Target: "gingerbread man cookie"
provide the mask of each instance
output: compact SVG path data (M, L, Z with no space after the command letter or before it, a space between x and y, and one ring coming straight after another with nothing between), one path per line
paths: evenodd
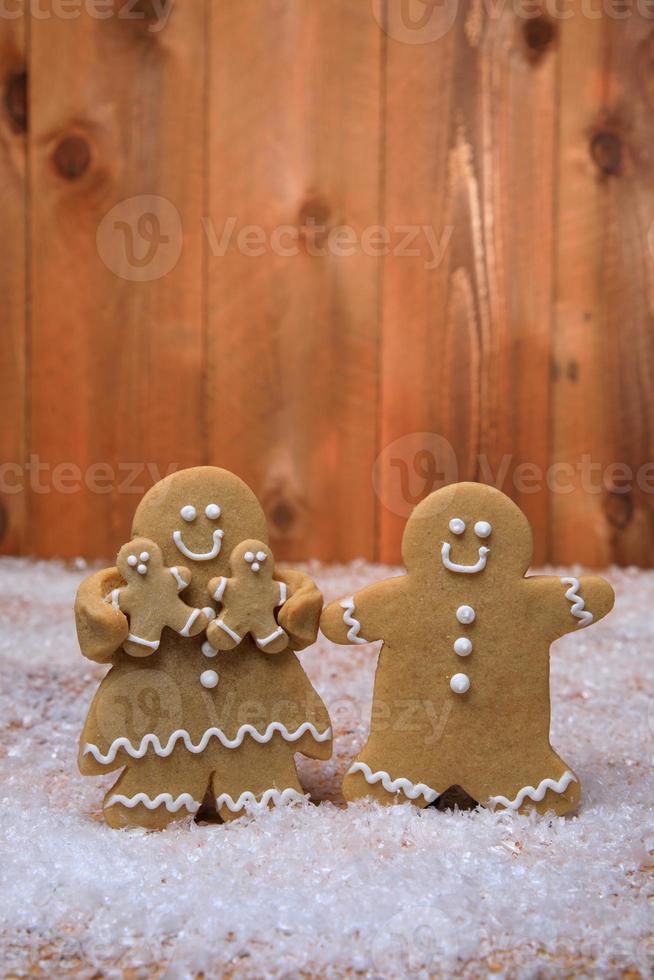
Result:
M153 541L145 538L136 538L121 548L117 558L117 569L128 585L111 590L110 599L114 607L128 616L131 630L123 644L123 649L133 657L149 656L158 650L162 631L165 625L185 637L195 636L205 629L209 621L207 616L202 610L188 606L177 594L189 585L191 578L190 570L182 566L165 567L161 550Z
M461 788L479 804L523 812L529 809L563 814L576 808L581 793L578 777L550 746L549 646L554 640L598 621L611 610L615 598L611 586L600 577L525 576L532 556L532 534L526 517L510 499L494 488L465 482L436 491L416 507L407 524L401 547L407 574L383 581L326 607L320 624L324 634L334 642L358 644L382 640L374 694L373 720L368 742L345 776L344 795L350 800L369 795L384 803L410 801L423 808L453 786Z
M268 807L306 799L295 765L296 752L322 760L331 757L331 726L328 714L295 654L316 640L323 596L305 573L288 569L275 575L286 592L286 600L278 610L278 625L287 636L287 646L272 658L247 634L235 648L220 654L201 634L191 635L200 618L186 631L163 630L155 656L128 656L123 645L137 625L125 615L128 600L121 592L125 584L117 567L94 573L81 584L76 601L76 624L82 653L91 660L112 665L93 699L80 740L79 765L83 775L121 772L104 799L104 818L113 827L141 826L156 829L197 812L202 802L210 801L222 819L232 819L255 807ZM136 572L145 586L152 573L157 548L161 551L161 574L171 577L176 566L189 608L201 608L203 617L215 618L218 601L207 599L209 581L231 574L228 557L242 543L247 551L252 540L267 556L262 568L272 568L264 514L253 492L232 473L213 467L199 467L172 474L153 487L140 502L134 518L129 553L137 556ZM164 614L169 622L180 599L172 588ZM114 589L119 590L117 603L110 601ZM139 624L140 634L151 628ZM151 570L140 574L139 564Z
M207 630L207 638L214 650L231 650L240 643L246 634L251 634L258 648L268 653L277 653L288 647L288 636L275 619L274 610L285 603L287 591L285 583L273 580L274 562L271 550L261 541L251 539L237 545L230 557L231 579L223 576L210 580L209 591L214 601L222 604L222 608Z

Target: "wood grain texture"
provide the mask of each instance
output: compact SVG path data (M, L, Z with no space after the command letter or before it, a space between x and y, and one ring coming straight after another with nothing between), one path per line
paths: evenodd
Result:
M211 25L210 192L208 411L210 461L237 471L254 489L266 508L276 555L286 558L346 559L373 554L375 529L371 472L376 448L379 258L361 245L364 230L379 222L380 83L382 36L367 4L340 0L303 4L282 0L242 0L237 4L213 4ZM352 229L335 240L339 225ZM231 241L220 244L230 226Z
M576 468L572 494L552 493L552 559L565 562L575 559L598 566L612 562L651 565L654 551L654 468L651 464L654 446L654 346L652 339L653 281L652 221L654 217L651 150L653 131L654 26L634 10L627 21L608 19L594 23L579 15L563 29L562 73L565 90L579 93L576 100L562 101L558 225L558 265L555 330L554 421L554 458Z
M427 227L446 248L437 269L428 268L424 253L413 258L390 256L385 262L382 346L382 445L395 444L404 464L417 491L423 478L411 433L431 433L444 440L430 480L477 479L497 485L518 500L536 528L536 561L545 558L547 494L543 482L548 459L549 357L554 175L556 33L544 17L538 45L525 30L525 22L509 12L491 17L481 2L462 6L451 27L440 38L423 44L409 44L392 36L388 43L385 209L387 224ZM401 465L387 468L381 494L381 558L387 562L397 560L407 501L398 480Z
M3 245L0 255L0 295L2 299L2 341L0 349L0 548L3 553L17 553L23 549L27 519L24 472L27 413L26 394L27 326L26 277L26 212L27 208L26 163L27 102L26 27L23 4L16 4L14 9L19 15L16 19L0 18L0 25L0 211L2 215Z
M177 0L165 24L150 19L96 19L83 10L77 20L52 16L33 20L31 36L31 267L32 353L30 380L31 448L44 469L31 496L30 549L43 555L110 555L127 538L133 511L143 490L170 468L194 464L203 459L202 199L204 175L203 123L205 16L203 0ZM147 14L147 4L134 9Z

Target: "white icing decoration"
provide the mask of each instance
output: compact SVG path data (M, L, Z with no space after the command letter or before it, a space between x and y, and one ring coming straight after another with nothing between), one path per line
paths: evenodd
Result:
M141 562L146 562L149 560L150 556L148 552L144 551L139 555Z
M491 535L492 530L492 526L489 522L485 521L478 521L474 526L474 531L477 537L482 538L486 538Z
M212 658L216 656L218 652L217 650L213 648L208 640L205 640L202 644L201 651L204 656L208 658Z
M466 528L466 525L464 521L458 518L453 518L449 523L449 529L453 534L460 535L464 533Z
M159 647L160 641L149 641L138 636L132 633L129 633L127 639L129 641L138 645L140 645L152 650L152 651L156 651Z
M251 570L254 574L260 570L260 564L257 562L253 562L251 566Z
M190 630L197 619L201 614L201 609L194 609L189 616L187 621L180 633L181 636L186 637L190 637Z
M254 561L254 553L250 551L248 551L244 553L244 560L248 563L250 563Z
M256 557L259 562L263 562L266 560L267 556L265 552L261 551L257 552Z
M222 793L216 799L216 808L226 805L231 812L237 812L245 807L260 810L266 808L271 800L275 805L286 804L292 802L303 802L309 799L309 794L303 795L290 787L280 792L275 788L268 789L262 794L255 794L250 791L244 791L235 802L230 794Z
M227 584L227 578L223 576L219 578L219 583L213 595L214 600L221 601Z
M279 590L279 599L276 605L279 606L283 605L287 599L287 587L286 583L282 582L278 582Z
M200 553L191 551L183 542L181 531L177 530L173 531L173 541L180 552L186 557L195 561L207 561L217 557L220 552L222 543L222 539L224 532L217 528L213 533L213 546L209 552Z
M208 607L203 607L201 611L203 612L209 621L213 620L216 616L215 610L212 607L206 606Z
M260 639L256 639L256 643L259 648L263 649L278 637L282 635L285 631L279 626L275 631L268 636L264 638Z
M456 654L463 657L468 656L472 651L472 641L466 637L458 637L454 643L453 647Z
M213 503L208 505L205 509L205 516L211 520L216 520L220 517L221 513L221 509L219 505Z
M197 512L195 508L191 505L187 505L182 507L180 511L180 515L184 521L188 522L192 522L197 516Z
M461 605L456 612L456 617L459 623L465 625L469 625L475 620L476 616L474 609L468 605Z
M186 792L174 799L170 793L162 793L153 798L148 797L145 793L140 792L133 797L127 797L121 794L114 794L109 800L105 807L121 804L129 808L133 808L140 804L152 811L163 804L169 812L176 813L183 807L190 813L198 812L200 805Z
M450 681L450 686L453 692L457 694L466 694L470 687L470 680L466 674L462 673L458 673L453 675Z
M177 566L174 566L168 569L175 579L177 584L177 588L178 592L185 588L187 584L184 580L179 573Z
M585 602L579 594L580 584L579 580L574 577L565 577L560 580L563 586L568 585L569 587L565 594L566 599L572 603L571 614L579 620L578 626L585 626L589 624L593 621L593 615L590 611L585 609Z
M373 773L369 766L362 762L354 762L348 771L348 775L358 772L362 774L367 782L372 785L381 781L383 788L390 793L402 791L407 798L413 800L422 795L428 804L434 802L440 794L424 783L413 783L409 779L402 777L392 780L388 772L382 770Z
M264 744L270 741L275 733L279 733L285 741L296 742L308 731L317 742L324 742L331 738L332 732L331 726L320 734L312 722L304 722L294 732L290 732L286 726L279 722L271 722L262 734L252 724L243 724L232 740L220 729L213 727L206 730L197 745L194 744L188 731L180 729L173 732L163 747L156 734L150 733L143 736L138 748L134 748L128 738L121 736L113 741L107 753L103 754L95 744L87 743L84 749L84 754L91 754L97 762L104 765L112 763L120 749L124 749L129 756L136 759L144 758L150 746L158 757L167 757L172 753L178 741L182 741L188 751L194 754L202 754L211 738L216 737L225 748L238 748L242 743L246 735L250 735L258 744Z
M345 610L343 614L343 622L350 627L347 634L347 638L351 643L360 644L364 644L368 642L366 639L359 635L361 624L353 615L355 608L354 598L352 597L342 600L339 605Z
M559 794L563 793L571 783L577 781L575 776L570 772L566 770L558 782L550 778L543 779L536 788L532 786L527 786L521 789L515 798L511 801L504 796L497 796L489 798L489 804L493 806L501 805L508 809L513 810L518 810L527 797L538 803L543 800L548 789L550 789Z
M139 564L137 568L137 572L141 575L146 575L148 570L146 564L142 563L140 564Z
M473 565L462 565L451 561L450 557L451 545L447 542L443 542L441 552L441 556L444 567L453 572L469 574L474 574L484 570L490 549L484 546L480 547L478 552L479 556L478 561Z
M204 670L200 676L200 681L203 687L209 689L215 688L218 684L219 678L217 672L214 670Z
M216 619L215 624L221 629L237 643L239 643L242 641L242 637L237 633L231 629L220 619Z
M111 592L108 598L115 609L120 610L120 602L119 598L120 594L120 589L115 587Z
M127 560L127 564L131 567L135 567L137 565L138 561L136 555L129 555Z

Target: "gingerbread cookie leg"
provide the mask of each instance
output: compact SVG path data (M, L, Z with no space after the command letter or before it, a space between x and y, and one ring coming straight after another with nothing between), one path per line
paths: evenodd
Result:
M446 781L437 789L421 780L413 773L395 771L389 772L382 762L376 764L374 759L364 754L352 763L343 781L343 794L346 800L351 801L363 798L371 798L385 805L394 803L401 804L409 802L419 808L423 808L434 802L450 784Z
M277 733L268 744L262 745L247 737L237 749L220 749L212 782L217 810L223 821L233 820L247 813L271 807L305 800L307 797L299 781L294 759L296 745L286 743Z
M489 780L480 785L465 787L467 792L482 804L494 809L525 813L534 810L540 814L552 812L560 816L576 811L580 798L580 784L575 772L551 749L545 760L536 765L521 765L517 761L505 778Z
M115 784L107 793L104 800L103 809L106 821L112 828L139 827L150 829L163 829L172 822L196 814L204 797L210 778L206 758L191 756L183 746L178 746L170 758L164 759L150 755L141 760L134 761L124 770Z

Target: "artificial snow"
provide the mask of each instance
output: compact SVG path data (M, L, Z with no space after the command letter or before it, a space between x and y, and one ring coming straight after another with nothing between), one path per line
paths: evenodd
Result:
M378 646L336 647L322 638L301 659L333 716L336 751L330 763L301 760L301 776L318 805L302 804L225 824L185 821L161 833L110 830L101 819L101 796L116 777L82 778L76 768L76 742L93 693L105 669L82 659L75 640L71 601L86 569L6 558L0 562L0 888L0 965L5 975L147 976L154 972L172 977L227 973L234 977L358 974L377 977L444 975L541 977L580 974L614 976L628 967L648 977L654 970L654 769L654 628L650 625L654 594L654 574L620 570L610 574L619 598L608 620L558 642L552 652L553 745L581 777L583 805L577 818L527 817L483 811L416 810L409 804L386 809L368 802L341 808L338 781L365 737ZM343 568L308 567L329 599L351 592L393 571L359 563Z

